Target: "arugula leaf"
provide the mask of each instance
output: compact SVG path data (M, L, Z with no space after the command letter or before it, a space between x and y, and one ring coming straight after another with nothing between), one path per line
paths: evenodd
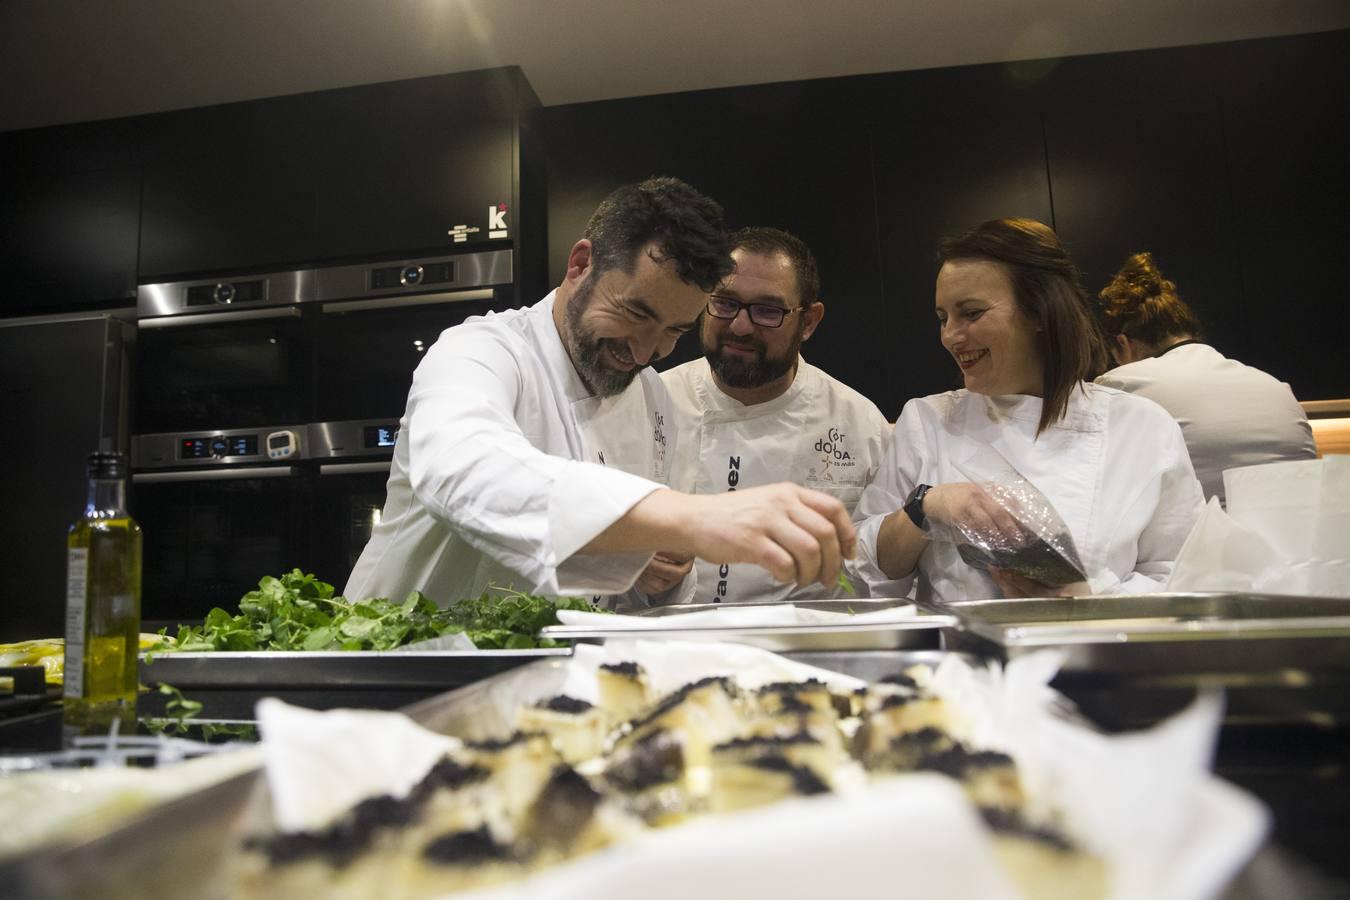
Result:
M837 580L837 586L851 595L856 595L856 590L852 582L841 568Z
M464 632L479 649L519 649L561 646L556 642L538 637L539 629L557 623L557 609L594 609L587 599L578 598L549 599L491 585L479 598L466 599L444 610L416 590L398 603L379 597L356 602L334 595L333 586L297 569L278 577L266 576L240 600L237 616L218 608L211 610L200 627L182 626L174 638L165 637L155 652L230 650L389 650L409 643Z

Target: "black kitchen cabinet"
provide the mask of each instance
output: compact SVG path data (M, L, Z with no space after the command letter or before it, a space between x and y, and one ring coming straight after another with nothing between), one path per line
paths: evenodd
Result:
M766 225L786 228L806 241L818 259L826 318L802 351L808 360L882 404L888 386L883 375L889 328L885 311L877 308L882 285L875 251L877 239L871 207L872 181L867 129L847 115L820 102L814 86L783 85L735 92L698 93L545 109L545 130L550 150L549 263L551 285L562 281L570 246L582 236L587 219L609 190L654 175L671 175L685 180L723 205L729 226ZM660 367L665 368L700 356L697 338L689 335Z
M518 138L523 118L538 102L518 69L498 69L347 88L144 117L145 189L141 228L140 279L146 281L359 258L450 252L490 245L511 246L523 228L539 229L532 219L542 219L542 199L523 210L517 187L521 166L535 163ZM455 241L456 226L463 226L464 241Z
M323 143L311 106L302 95L168 113L144 118L145 176L139 272L142 282L310 260L316 254L313 161Z
M0 406L13 432L0 446L0 490L6 515L0 516L0 545L6 549L0 569L0 643L64 635L67 529L85 508L87 455L94 450L127 450L127 423L125 412L134 326L110 316L95 314L41 321L0 322Z
M882 411L897 417L905 399L961 387L959 370L941 344L933 305L937 249L943 237L965 231L989 219L1016 216L1052 223L1052 214L1040 115L1030 111L1005 114L967 112L960 116L895 117L878 127L875 135L876 209L880 239L879 249L885 289L881 303L891 316L886 335L888 380L894 387Z
M310 95L321 137L314 141L313 176L315 180L316 242L327 257L451 251L495 243L507 247L521 224L515 189L516 137L520 108L532 95L517 69L476 72L361 87ZM454 241L455 226L464 226L465 241Z
M141 173L128 130L111 123L0 134L0 290L0 317L125 305L136 296L136 236L140 202Z

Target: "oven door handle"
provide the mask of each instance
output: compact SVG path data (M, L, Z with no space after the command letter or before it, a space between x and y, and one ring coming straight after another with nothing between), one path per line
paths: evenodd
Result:
M452 291L346 301L324 302L321 307L322 312L326 314L400 308L425 305L489 300L494 297L494 291L489 288Z
M137 324L139 329L156 329L235 322L281 318L298 318L301 314L300 308L293 306L287 306L223 312L206 313L181 316L167 316L139 320Z
M289 477L295 474L295 468L291 466L270 467L246 467L226 469L208 469L188 471L156 472L139 472L132 475L132 482L146 484L155 483L194 482L224 480L235 480L261 478L278 478Z
M379 461L377 462L338 463L321 464L319 468L319 476L376 473L388 473L392 465L390 461Z

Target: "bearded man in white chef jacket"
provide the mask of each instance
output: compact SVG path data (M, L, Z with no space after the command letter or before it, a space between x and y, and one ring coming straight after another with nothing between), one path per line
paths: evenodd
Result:
M699 331L705 356L662 374L674 402L681 438L672 466L672 486L704 495L722 493L788 480L835 497L851 513L888 449L892 427L873 402L801 358L799 346L813 335L824 317L816 261L808 246L796 236L777 228L753 227L731 235L736 269L712 294ZM823 599L841 596L838 584L782 584L758 567L700 558L697 562L696 603ZM681 560L663 553L658 555L652 567L677 564Z
M828 495L785 484L709 498L678 493L664 487L670 455L678 440L665 389L648 365L670 352L680 335L694 328L710 292L732 268L719 206L676 178L655 178L616 190L596 209L583 238L572 245L563 284L534 306L471 319L442 333L415 372L397 440L383 513L344 590L349 599L400 598L417 589L443 606L481 594L489 582L545 595L613 595L629 591L657 550L722 562L758 564L783 581L831 583L854 548L855 536L844 505Z

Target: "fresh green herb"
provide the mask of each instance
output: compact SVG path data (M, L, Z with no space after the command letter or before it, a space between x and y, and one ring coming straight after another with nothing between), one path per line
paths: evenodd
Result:
M286 650L389 650L410 643L462 632L480 649L521 649L559 646L556 642L537 637L540 628L557 623L557 609L593 609L588 601L575 598L549 599L491 585L479 598L462 601L444 610L417 591L397 604L381 597L357 602L333 595L333 586L297 569L278 578L268 576L241 599L237 616L219 608L212 609L201 626L181 626L175 638L160 630L165 639L151 652Z
M218 738L229 738L237 740L257 742L260 738L257 725L249 722L208 722L198 724L201 734L201 740L209 743Z
M258 740L257 725L247 722L198 722L195 717L201 713L203 706L201 702L187 699L180 690L170 684L161 684L158 692L171 698L165 703L165 715L161 717L144 717L139 720L151 734L165 734L171 736L191 735L194 728L198 731L202 741L209 742L224 738L253 741Z
M159 693L170 696L165 706L167 717L182 721L195 716L201 712L203 704L198 701L187 699L180 690L173 686L166 683L159 686Z
M188 720L198 715L204 709L201 702L187 699L178 688L166 683L159 684L159 693L169 697L165 704L165 717L148 718L141 720L152 733L161 733L176 735L186 732L191 724Z
M559 609L596 611L588 600L577 598L549 599L491 585L479 598L461 601L444 611L451 621L461 626L468 637L479 649L526 649L564 646L555 641L537 636L543 627L559 624L556 613Z
M837 582L838 587L842 589L851 595L856 595L856 590L853 584L842 568L838 575Z

